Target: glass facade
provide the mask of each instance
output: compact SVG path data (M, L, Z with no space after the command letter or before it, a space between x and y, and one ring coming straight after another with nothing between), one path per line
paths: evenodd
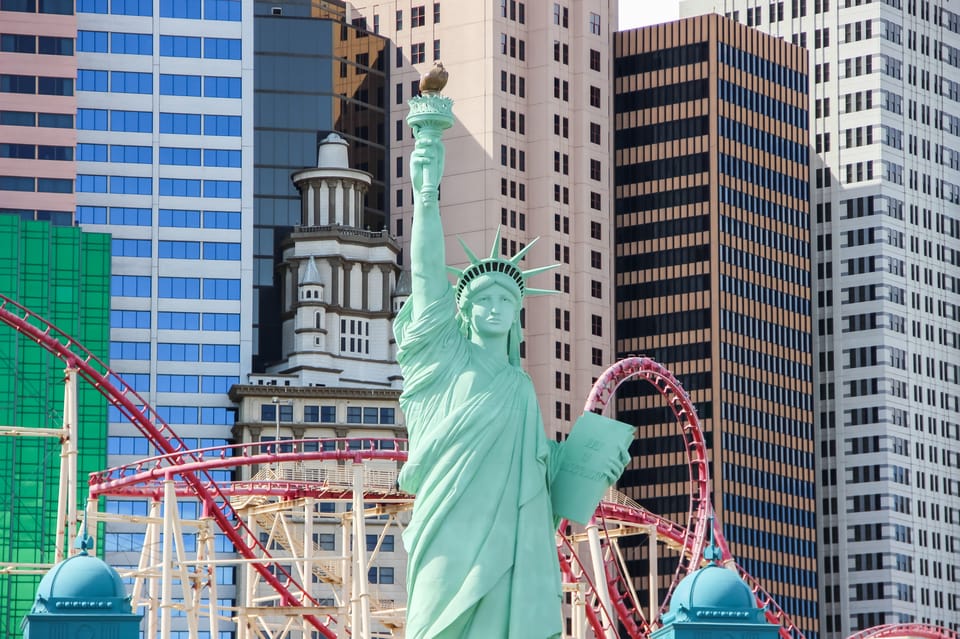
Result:
M0 215L0 292L47 319L106 362L109 348L110 268L110 235L84 232L77 228ZM50 563L54 561L60 461L60 443L52 437L0 437L0 455L5 469L0 478L0 562ZM62 428L64 363L9 327L0 327L0 360L6 373L0 377L0 424L29 427ZM107 402L92 386L80 381L78 403L80 430L78 434L78 504L84 504L87 473L106 468ZM8 637L20 636L20 622L33 603L41 575L6 574L0 581L0 635Z
M736 562L758 580L810 639L818 637L815 471L812 380L807 128L807 67L805 50L713 15L616 34L616 116L629 125L617 131L616 235L617 309L616 349L619 357L642 353L671 369L695 403L709 450L714 507ZM623 474L619 488L651 511L683 524L688 516L687 465L675 417L654 389L642 383L623 386L617 396L618 418L640 427L632 452L641 461ZM627 551L635 576L649 571L647 548L643 546ZM660 557L659 575L673 575L676 558ZM678 105L663 118L666 103Z
M255 5L254 172L254 299L254 371L280 359L280 292L275 283L276 256L280 256L280 243L301 220L300 196L290 178L293 172L317 165L317 143L330 132L337 132L350 143L350 167L372 173L372 183L365 200L364 227L373 230L385 229L389 211L385 195L388 184L386 168L386 103L388 39L331 18L312 4L260 2Z

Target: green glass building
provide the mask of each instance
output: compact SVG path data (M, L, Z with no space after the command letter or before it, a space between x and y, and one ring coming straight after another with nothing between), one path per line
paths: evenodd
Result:
M43 221L27 221L13 215L0 215L0 292L47 319L105 361L109 345L111 239L108 234L82 232L79 227L55 226ZM26 437L0 437L0 563L53 563L60 466L60 443L54 438ZM10 426L60 428L62 424L64 363L6 325L0 325L0 425ZM87 474L106 466L107 401L90 386L80 380L78 403L80 429L78 441L78 508L84 504ZM0 574L0 638L20 636L20 622L34 601L41 575Z

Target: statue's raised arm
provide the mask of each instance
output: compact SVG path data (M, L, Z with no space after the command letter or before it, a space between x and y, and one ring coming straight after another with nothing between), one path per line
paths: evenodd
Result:
M412 316L415 321L427 306L441 297L450 287L446 274L444 240L439 208L439 187L444 168L445 150L441 138L442 131L453 124L452 101L438 93L445 83L446 71L439 65L421 80L422 95L410 101L411 110L407 120L412 128L416 142L409 162L413 187L414 211L411 233L410 258L412 282Z

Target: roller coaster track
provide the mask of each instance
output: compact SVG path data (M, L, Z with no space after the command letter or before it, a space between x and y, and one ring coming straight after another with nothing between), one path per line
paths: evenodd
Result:
M872 627L851 635L847 639L885 639L899 637L906 637L918 639L958 639L958 633L945 628L925 624L907 623L905 624L889 624Z
M280 563L271 563L269 552L236 514L225 496L196 453L190 451L184 443L147 402L97 357L68 335L46 320L5 296L0 295L0 320L7 324L63 361L68 368L75 368L80 376L94 387L158 449L165 454L159 460L166 464L154 469L168 475L179 474L194 496L202 502L205 515L211 516L233 544L239 554L247 559L263 559L251 564L263 580L276 590L285 606L318 606L305 588ZM304 618L322 635L331 639L337 637L328 626L332 618L322 620L314 614L305 614Z
M210 473L219 469L234 469L240 466L340 460L358 462L381 459L402 462L407 458L403 440L342 439L335 450L297 451L297 442L284 442L293 448L290 452L265 451L264 444L251 444L190 450L147 402L97 357L53 325L7 297L0 295L0 320L64 361L124 415L161 454L150 458L94 473L90 477L90 495L139 496L160 497L164 481L174 480L177 495L194 497L203 504L203 516L212 517L243 558L248 559L261 578L279 594L281 606L318 608L318 604L304 587L278 562L239 517L230 502L231 497L267 495L287 500L307 496L344 499L351 495L343 486L327 486L322 482L280 477L264 481L218 483ZM628 358L609 368L596 382L585 404L585 410L602 413L620 384L634 377L650 383L663 396L678 422L684 441L690 475L689 485L690 501L686 527L667 520L627 500L604 500L594 516L603 526L641 526L655 530L656 536L679 552L680 559L668 592L654 618L646 621L638 610L630 581L606 540L604 563L607 584L596 584L596 588L607 588L615 614L632 639L644 639L658 622L680 578L700 566L713 515L706 447L692 401L671 373L649 358ZM802 639L802 634L766 592L738 566L739 573L752 586L759 605L767 607L767 619L779 625L783 639ZM569 542L558 550L564 575L571 579L580 561ZM334 620L306 613L303 617L324 637L336 637L329 626ZM394 490L384 488L365 492L364 499L386 501L410 499ZM734 563L719 525L715 521L712 534L726 564ZM598 638L603 636L599 617L611 614L591 605L586 611L589 622ZM897 637L882 630L902 626L883 626L878 634L859 634L850 639ZM915 635L931 639L957 639L956 634L941 634Z

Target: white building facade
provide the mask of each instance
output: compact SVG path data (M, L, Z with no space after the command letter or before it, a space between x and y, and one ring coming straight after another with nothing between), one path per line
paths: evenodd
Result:
M683 16L714 11L806 47L810 50L811 180L814 255L815 411L820 441L819 524L821 631L826 637L844 637L862 629L886 623L921 622L960 630L960 394L960 137L960 14L949 2L922 0L859 0L725 1L688 0L680 6Z
M456 123L445 135L446 156L440 203L446 234L447 263L460 267L468 262L455 238L462 238L477 255L488 253L501 226L500 255L513 255L534 238L541 237L524 262L529 267L558 262L561 267L530 282L532 286L557 290L557 295L527 300L524 318L524 366L536 384L548 436L559 437L573 425L594 380L613 360L612 192L612 36L617 22L614 0L570 0L562 2L504 0L423 2L407 0L363 1L351 2L350 21L360 21L393 42L390 70L391 93L389 118L391 231L407 247L413 207L408 162L414 139L405 119L420 76L441 59L451 76L443 94L453 98Z

